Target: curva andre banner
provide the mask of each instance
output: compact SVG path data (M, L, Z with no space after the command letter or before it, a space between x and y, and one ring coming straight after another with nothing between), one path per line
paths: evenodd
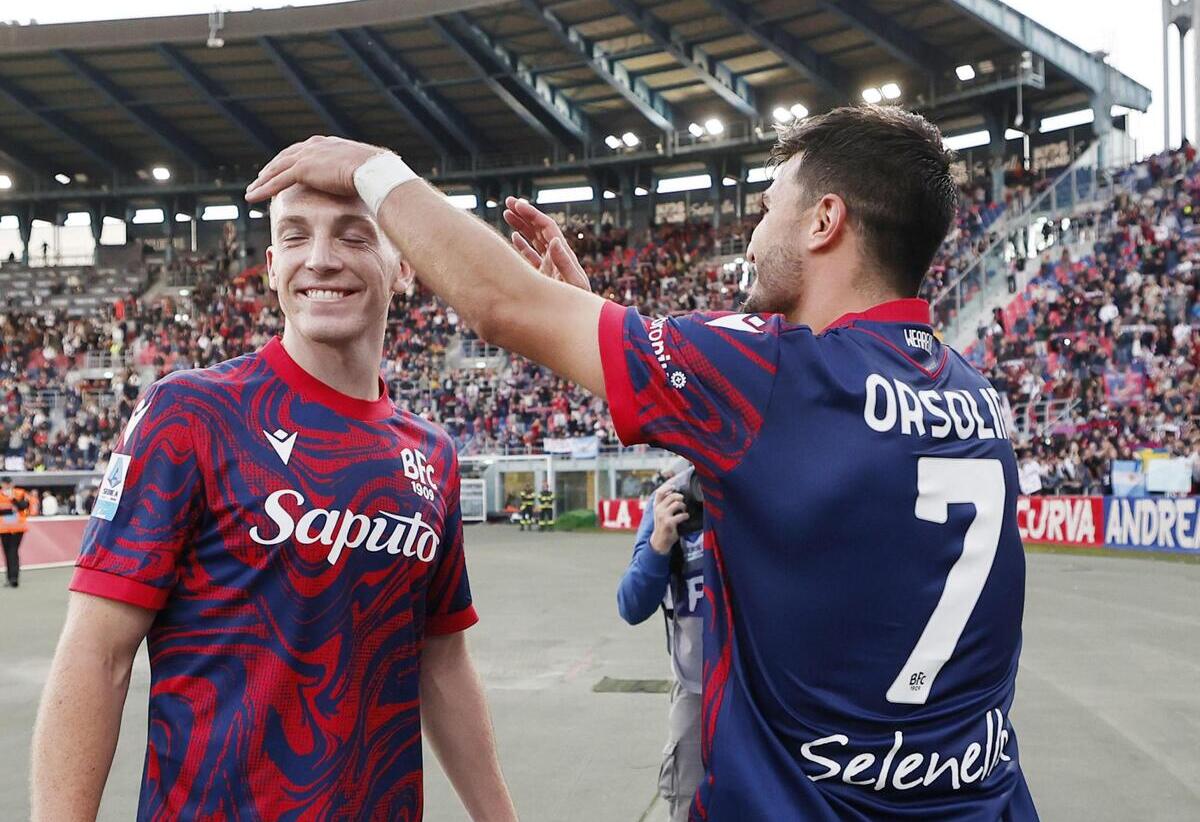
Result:
M1083 547L1098 547L1180 553L1200 553L1200 497L1153 497L1131 498L1067 496L1023 496L1018 499L1016 513L1019 533L1024 542ZM602 528L618 530L635 530L640 523L644 502L634 499L604 499L600 501L599 523Z
M1017 504L1017 524L1022 539L1028 542L1089 547L1099 547L1181 553L1200 552L1200 497L1152 497L1130 498L1063 496L1020 497Z

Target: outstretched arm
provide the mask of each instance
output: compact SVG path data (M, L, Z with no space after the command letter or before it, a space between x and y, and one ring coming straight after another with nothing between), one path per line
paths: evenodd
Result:
M443 194L419 179L393 187L378 209L379 225L417 272L419 280L450 305L485 339L544 365L602 397L605 393L598 339L598 323L604 300L594 294L541 274L491 228L472 215L453 207ZM315 137L286 149L264 167L245 195L250 202L265 200L296 183L341 196L355 196L354 173L362 164L385 151L381 148L332 137Z

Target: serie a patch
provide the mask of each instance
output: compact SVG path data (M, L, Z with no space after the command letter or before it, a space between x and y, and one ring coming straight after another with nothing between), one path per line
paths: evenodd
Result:
M111 456L104 474L96 501L90 516L110 521L114 518L122 495L131 456L114 452Z

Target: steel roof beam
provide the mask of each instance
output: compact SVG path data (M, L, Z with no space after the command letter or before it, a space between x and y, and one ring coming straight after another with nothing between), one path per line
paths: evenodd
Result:
M36 178L51 178L55 172L52 168L50 161L42 155L28 148L23 144L15 142L5 138L0 138L0 158L6 158L19 169Z
M675 131L678 118L670 103L642 79L631 75L622 64L603 48L580 33L579 28L565 23L550 9L546 7L538 0L522 0L522 5L533 14L539 17L561 42L584 58L593 71L626 100L656 128L667 133Z
M0 77L0 96L37 119L58 136L75 146L95 162L112 173L119 172L122 168L131 169L137 168L138 164L129 157L96 136L87 129L54 112L42 110L45 105L36 96L16 86L6 79Z
M283 51L275 37L264 36L257 39L258 44L268 55L297 92L318 115L334 135L357 140L361 139L358 131L344 114L322 100L312 87L311 83L292 56Z
M788 65L819 87L823 92L839 101L846 101L853 98L853 94L843 81L844 72L830 59L814 50L799 38L778 25L770 25L754 18L748 4L735 0L708 0L709 4L721 13L741 32L751 37L764 48L772 52Z
M950 4L965 12L1018 48L1033 52L1094 94L1109 94L1114 104L1145 112L1151 103L1150 90L1047 28L1014 10L998 0L949 0Z
M552 143L566 144L571 142L586 143L590 141L591 129L587 118L570 100L553 88L542 78L534 77L524 62L507 48L496 41L462 14L430 18L429 23L463 58L483 80L525 123ZM455 27L461 27L466 34L459 32Z
M394 80L399 83L464 151L473 156L483 153L484 142L468 121L437 92L424 86L415 71L402 61L396 50L389 47L378 34L367 26L358 30L362 37L361 41L368 51L375 55Z
M417 135L439 154L445 153L445 140L429 128L427 115L407 97L393 88L374 64L357 36L343 31L335 31L330 34L331 39L340 47L363 74L384 96L391 108L401 114Z
M760 117L753 88L739 75L730 70L726 64L714 58L704 49L687 41L675 28L657 19L647 10L632 0L608 0L620 13L631 20L659 46L696 75L701 81L726 102L747 117L756 118Z
M272 155L282 147L281 142L269 128L237 102L233 101L225 88L202 72L194 62L185 56L177 46L160 42L156 47L160 56L179 74L184 77L209 104L245 135L250 142L265 154Z
M874 42L893 57L935 78L949 67L946 58L914 32L898 24L890 17L875 10L863 0L817 0L819 6L839 17L864 33Z
M78 75L98 90L129 117L150 133L165 147L186 159L194 166L202 168L214 168L217 164L212 154L146 107L137 105L130 93L116 84L101 72L74 53L62 49L53 53Z

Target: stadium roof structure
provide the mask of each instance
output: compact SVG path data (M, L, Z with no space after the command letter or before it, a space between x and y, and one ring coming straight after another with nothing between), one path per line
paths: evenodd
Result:
M315 133L336 134L397 148L417 168L444 182L590 170L608 165L761 149L773 139L774 113L798 104L811 113L862 100L864 91L929 113L948 132L1013 125L1019 86L1026 126L1040 117L1092 106L1106 115L1111 104L1145 111L1150 91L1082 49L996 0L407 0L360 0L355 3L139 20L28 26L0 24L0 168L17 182L0 200L162 190L151 168L171 169L170 187L185 190L246 181L275 150Z

